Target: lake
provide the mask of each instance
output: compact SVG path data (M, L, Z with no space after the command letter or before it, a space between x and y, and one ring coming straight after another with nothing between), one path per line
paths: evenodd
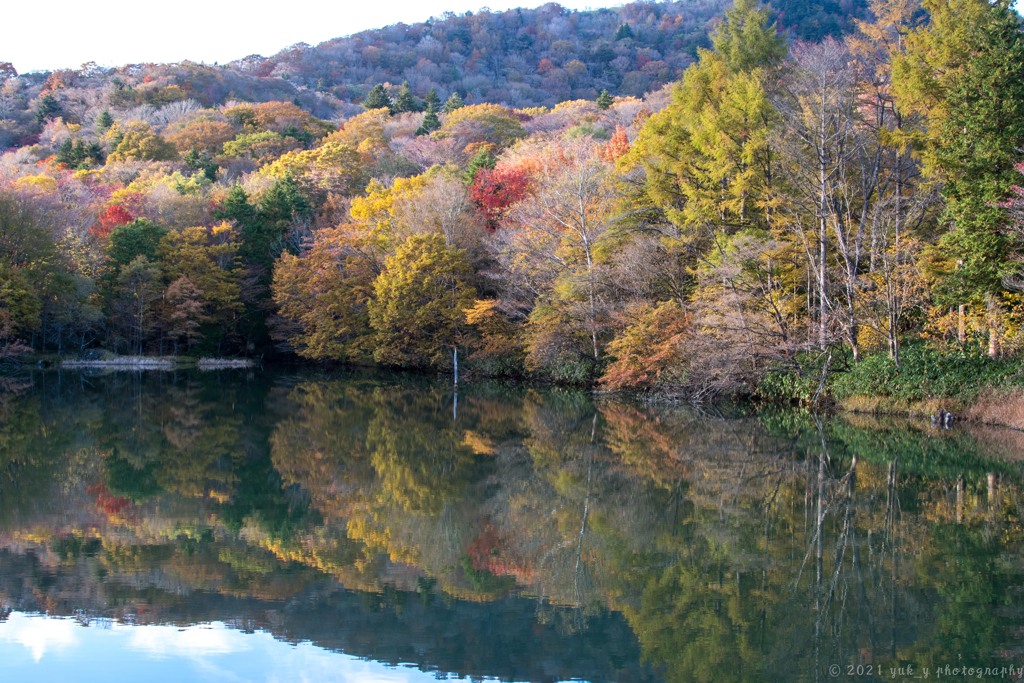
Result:
M0 396L0 678L5 681L540 681L758 681L909 680L921 677L1019 681L1024 677L1024 433L977 429L934 430L924 423L733 408L698 410L604 398L577 391L469 382L456 395L443 379L376 374L246 371L121 373L39 372Z

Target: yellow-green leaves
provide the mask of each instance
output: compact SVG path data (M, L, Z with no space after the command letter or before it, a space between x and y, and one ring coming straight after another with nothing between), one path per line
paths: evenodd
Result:
M469 281L472 271L463 251L446 246L443 236L432 233L411 235L386 262L384 271L374 283L375 298L369 304L370 323L378 336L373 358L381 364L411 367L448 367L453 347L458 345L466 324L464 311L473 305L475 292Z

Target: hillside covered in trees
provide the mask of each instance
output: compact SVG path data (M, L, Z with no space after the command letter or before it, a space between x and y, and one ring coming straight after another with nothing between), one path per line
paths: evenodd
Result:
M74 354L97 348L130 353L296 354L307 359L437 370L449 370L456 347L470 371L702 395L761 390L802 399L821 392L820 370L916 364L940 372L950 358L1013 357L1021 347L1024 201L1019 165L1024 147L1024 45L1020 17L1006 2L875 0L847 35L802 42L780 31L769 8L737 0L674 85L637 96L606 88L550 106L478 102L471 88L448 90L412 79L400 89L380 84L359 94L361 106L296 82L369 83L384 72L329 75L276 56L269 76L190 65L134 68L137 82L93 70L5 79L0 166L0 335L7 357L28 350ZM666 17L671 5L633 5L592 15L634 33L620 38L625 50L649 32L641 17ZM455 30L483 17L513 21L514 12L448 18L436 24ZM575 33L558 22L577 16L546 6L550 36ZM438 58L452 65L458 40L446 35ZM317 48L347 50L359 36ZM509 50L502 69L518 62Z
M385 85L393 97L408 82L411 94L421 99L433 90L444 100L456 92L466 103L495 103L515 107L550 106L575 98L593 99L603 90L621 96L641 96L679 78L701 47L708 47L708 35L726 8L727 0L687 0L674 2L635 2L616 9L571 12L552 2L537 9L451 14L421 24L399 24L329 41L317 46L295 44L272 56L250 55L227 64L131 64L109 69L92 63L51 72L17 74L11 63L0 63L0 149L25 146L36 141L43 123L58 116L68 123L89 123L104 110L120 114L127 119L145 119L167 105L217 107L236 102L292 101L319 118L336 119L355 115L374 86ZM779 25L794 38L815 40L853 30L853 19L864 13L864 0L812 4L797 0L784 0L777 4Z
M602 89L623 96L640 96L676 79L693 60L699 47L708 47L708 34L729 3L725 0L687 0L671 2L634 2L619 8L576 12L551 3L536 9L518 9L501 12L482 11L459 16L449 13L440 19L411 25L400 24L326 42L315 47L296 45L268 59L252 56L229 65L245 72L282 77L293 83L333 95L344 101L359 101L374 83L407 83L421 96L432 89L445 94L458 91L467 103L491 102L517 106L549 106L575 98L594 99ZM786 0L776 4L778 24L796 39L814 40L849 32L866 7L862 1L820 3Z

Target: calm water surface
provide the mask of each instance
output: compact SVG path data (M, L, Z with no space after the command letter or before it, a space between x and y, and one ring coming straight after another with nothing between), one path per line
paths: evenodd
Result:
M583 393L471 383L455 397L443 381L375 376L234 372L88 375L56 372L36 375L21 391L0 393L0 681L420 681L458 679L516 681L811 681L940 679L1024 680L1024 436L1013 432L927 429L925 425L845 419L822 421L800 413L713 414L595 399Z

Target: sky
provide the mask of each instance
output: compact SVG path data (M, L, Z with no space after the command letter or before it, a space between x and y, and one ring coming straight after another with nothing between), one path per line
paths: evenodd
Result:
M407 666L394 666L327 649L308 642L296 643L283 642L264 631L245 632L218 622L190 626L140 625L97 619L87 627L77 620L14 612L0 623L0 677L5 681L75 681L79 683L107 683L112 680L143 680L152 683L256 683L435 683L439 680L457 680L434 671L423 671Z
M498 1L482 4L485 0L301 0L242 2L238 0L179 0L169 3L128 0L104 0L97 2L51 0L38 4L24 0L5 1L0 18L0 62L11 62L19 73L77 67L89 61L108 67L142 62L171 63L187 60L211 64L224 63L253 54L269 56L300 41L312 45L328 40L401 22L412 24L449 11L459 14L486 6L495 12L516 7L536 7L546 3L540 0ZM562 0L559 4L571 10L625 5L626 0Z

